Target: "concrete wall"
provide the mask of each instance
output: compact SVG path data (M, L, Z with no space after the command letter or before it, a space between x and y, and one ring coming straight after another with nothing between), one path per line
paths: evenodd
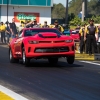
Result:
M22 6L18 7L20 6L16 6L12 7L14 6L9 6L9 14L8 15L9 15L8 19L10 23L12 20L13 17L14 19L14 12L28 12L35 13L39 13L40 15L39 21L41 21L39 23L43 24L45 20L46 22L47 20L48 24L51 24L51 7L30 7L28 6L24 7L26 6ZM1 21L6 22L7 21L7 9L5 5L2 5L1 8ZM15 24L20 25L18 23Z

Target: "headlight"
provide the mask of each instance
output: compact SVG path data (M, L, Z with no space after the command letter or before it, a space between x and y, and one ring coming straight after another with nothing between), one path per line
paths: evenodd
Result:
M73 40L65 40L66 44L67 43L73 42Z
M28 40L29 44L37 44L38 42L39 41L34 41L30 40L29 42Z

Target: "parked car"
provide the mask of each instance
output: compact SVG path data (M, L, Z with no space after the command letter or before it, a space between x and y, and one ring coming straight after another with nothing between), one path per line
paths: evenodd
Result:
M74 40L74 42L80 42L80 36L79 31L73 30L71 30L71 35L70 35Z

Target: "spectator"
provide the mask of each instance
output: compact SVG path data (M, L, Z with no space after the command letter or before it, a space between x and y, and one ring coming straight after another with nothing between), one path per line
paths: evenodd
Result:
M44 26L43 24L42 28L49 28L49 25L47 25L47 21L44 21Z
M10 26L11 36L11 38L15 38L18 34L17 29L15 22L15 19L13 17L12 22Z
M1 36L1 42L4 43L5 42L6 43L5 33L6 29L6 27L2 21L1 24L0 28Z
M58 20L55 20L54 25L55 26L51 28L57 28L60 32L64 32L64 30L62 26L60 24L59 26Z
M32 21L27 24L26 25L27 28L40 28L40 26L41 25L37 24L37 20L35 18L34 21Z
M98 34L100 35L100 26L98 26L98 32L99 30Z
M79 31L80 37L80 52L82 55L83 51L85 51L85 46L84 35L86 24L84 24Z
M11 23L6 23L8 24L6 29L7 37L7 42L9 45L10 36L11 38L11 33L10 29Z

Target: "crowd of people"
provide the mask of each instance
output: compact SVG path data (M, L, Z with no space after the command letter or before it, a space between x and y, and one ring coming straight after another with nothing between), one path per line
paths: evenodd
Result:
M55 20L54 25L48 25L47 21L44 21L44 25L38 24L36 19L33 19L35 20L29 22L29 21L26 20L25 22L22 21L20 26L18 30L17 27L15 23L15 19L13 18L11 23L7 22L6 21L6 26L2 21L0 24L1 42L4 43L8 43L9 45L9 40L10 38L14 38L19 35L17 34L21 32L20 31L24 28L56 28L61 32L65 31L64 30L64 28L60 25L59 24L57 20ZM86 54L98 53L97 52L97 42L99 38L100 30L100 26L96 27L98 26L95 26L94 21L92 18L89 22L89 25L84 24L82 27L78 27L80 28L79 32L80 36L80 53L86 52ZM92 49L92 45L94 49L93 51ZM5 38L6 36L7 38L7 39Z
M1 38L1 43L8 43L9 44L10 37L11 38L15 38L17 35L18 37L18 35L23 28L56 28L61 32L65 31L64 30L62 26L60 25L59 24L57 20L55 20L54 25L50 26L52 25L48 25L47 21L44 21L44 25L38 24L36 19L34 19L34 20L29 22L29 21L26 20L25 22L22 21L20 26L18 29L15 23L15 19L13 18L11 23L7 22L6 23L5 25L2 21L0 24L0 28ZM7 36L7 40L6 38Z
M15 19L13 18L11 23L7 22L5 24L2 22L0 23L0 27L1 39L1 43L9 43L9 39L11 38L15 38L18 34L18 32L17 27L15 23ZM7 40L6 38L7 36Z

